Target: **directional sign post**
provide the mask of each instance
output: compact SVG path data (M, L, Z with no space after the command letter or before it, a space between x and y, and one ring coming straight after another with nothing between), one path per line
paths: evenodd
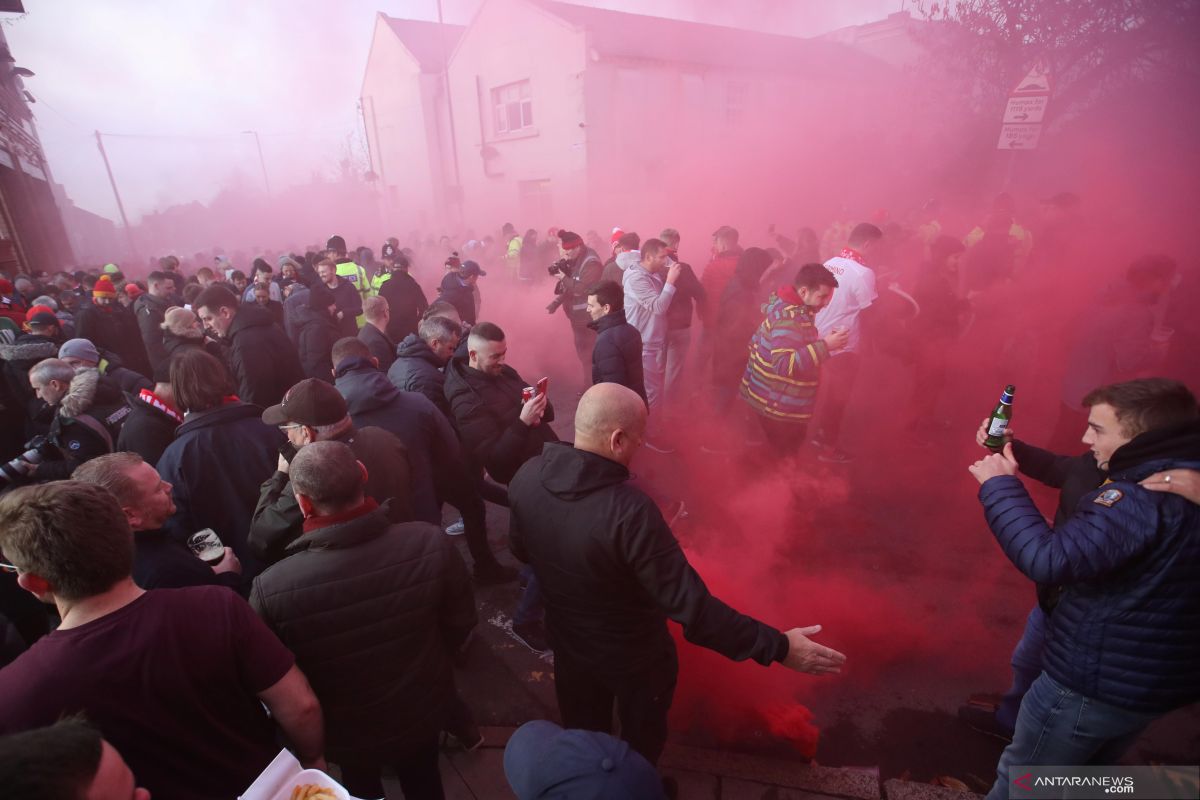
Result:
M1004 111L997 149L1006 150L1031 150L1037 147L1051 89L1050 80L1047 70L1039 63L1020 81L1010 94Z

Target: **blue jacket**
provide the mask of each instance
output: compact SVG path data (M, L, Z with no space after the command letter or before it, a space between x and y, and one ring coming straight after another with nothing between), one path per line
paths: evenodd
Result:
M175 433L175 438L159 459L157 469L162 479L172 484L176 511L163 527L172 538L186 541L191 534L210 527L225 544L233 549L243 566L243 580L247 583L263 569L263 564L249 549L247 538L262 483L274 473L284 436L278 429L262 422L260 408L249 404L235 402L204 412L187 415Z
M1028 577L1037 582L1064 585L1066 590L1052 615L1043 668L1050 677L1089 698L1139 712L1164 713L1200 698L1200 508L1177 495L1151 492L1137 482L1160 469L1200 466L1200 422L1182 428L1146 432L1116 451L1110 463L1110 482L1084 495L1071 518L1053 529L1047 525L1018 478L1009 475L989 479L979 491L988 524L1008 558Z

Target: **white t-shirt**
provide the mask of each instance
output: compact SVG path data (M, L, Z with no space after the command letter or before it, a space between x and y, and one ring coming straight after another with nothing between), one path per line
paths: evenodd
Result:
M858 352L860 344L860 331L859 314L877 298L875 276L873 270L849 258L834 256L823 264L834 276L839 284L829 304L816 315L815 320L819 336L824 337L835 327L846 327L849 331L848 345L841 352Z

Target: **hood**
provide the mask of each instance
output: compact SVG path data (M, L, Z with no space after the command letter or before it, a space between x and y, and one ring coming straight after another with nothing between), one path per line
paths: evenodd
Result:
M229 329L227 338L232 339L239 333L250 328L274 326L274 317L269 311L254 306L242 304L239 308L233 319Z
M256 406L239 401L233 401L219 407L202 412L187 414L184 421L177 430L177 438L185 433L207 427L211 427L242 420L248 418L253 418L261 421L262 411Z
M565 500L578 500L599 490L622 483L630 478L629 470L617 462L589 452L577 449L569 443L555 443L544 444L539 472L539 479L543 487L552 494Z
M298 308L307 308L310 294L310 289L302 285L291 293L283 302L284 307L289 315L293 314Z
M60 402L60 410L63 416L74 418L91 410L94 403L97 390L100 380L100 374L98 369L93 367L83 367L76 370L67 393Z
M616 256L616 262L619 268L624 271L634 264L640 264L640 250L633 250L621 253Z
M29 361L33 362L56 357L59 346L52 338L31 334L25 334L11 344L0 345L0 360L9 361Z
M589 323L588 327L598 332L602 332L627 323L626 315L623 309L617 309L604 316L599 319Z
M411 333L404 338L397 348L396 354L397 358L413 358L425 360L440 369L443 365L428 345L415 333Z
M287 312L293 329L297 332L313 324L320 324L324 321L333 324L327 313L312 308L305 304L290 308ZM305 297L310 296L306 293Z
M1144 432L1116 450L1109 463L1109 474L1113 480L1140 480L1157 471L1182 462L1200 462L1200 420L1181 425Z
M359 357L351 357L339 362L335 369L335 386L345 399L348 412L352 416L384 407L390 404L400 392L389 380L386 375L374 366L369 360Z

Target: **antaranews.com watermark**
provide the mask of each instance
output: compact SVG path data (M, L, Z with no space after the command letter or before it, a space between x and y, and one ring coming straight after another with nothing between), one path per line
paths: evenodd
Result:
M1011 766L1009 776L1009 800L1058 800L1065 797L1074 800L1111 800L1115 798L1131 798L1138 800L1195 800L1200 792L1200 766L1097 766L1093 767L1071 766Z

